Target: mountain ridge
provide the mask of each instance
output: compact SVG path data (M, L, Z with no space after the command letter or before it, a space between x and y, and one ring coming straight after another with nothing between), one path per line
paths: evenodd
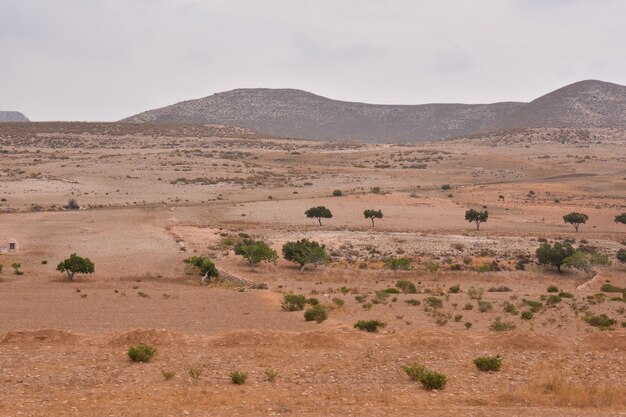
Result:
M122 120L128 122L185 123L230 124L272 135L306 139L339 140L359 140L375 142L413 141L443 139L492 130L515 128L550 127L626 127L626 86L594 80L584 80L561 88L528 103L510 101L484 104L436 103L409 105L377 104L336 100L305 91L290 88L280 89L259 88L251 89L236 89L182 102L137 114Z

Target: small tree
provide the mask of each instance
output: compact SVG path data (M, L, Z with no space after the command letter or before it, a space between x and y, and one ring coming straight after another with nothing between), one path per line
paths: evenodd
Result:
M364 216L366 219L370 219L372 223L372 227L374 227L375 226L374 219L381 219L383 218L383 214L381 210L380 210L369 209L364 211Z
M305 211L305 215L309 218L316 218L321 226L322 225L321 218L333 218L332 214L330 210L324 206L318 206L316 207L312 207Z
M562 217L563 218L565 223L568 223L573 225L576 231L577 233L581 224L585 224L589 217L585 214L576 212L572 212Z
M329 258L326 252L325 246L321 245L317 242L306 239L302 239L294 242L288 242L284 244L282 250L284 258L289 261L299 264L302 271L307 264L324 264L328 262Z
M621 213L621 214L616 216L615 218L615 222L618 223L626 224L626 213Z
M219 277L219 272L215 265L208 257L200 256L193 256L183 261L198 268L201 276L202 276L201 282L204 283L214 277Z
M246 260L247 260L251 268L263 261L268 262L276 262L278 256L275 250L274 250L266 243L262 241L257 241L250 239L245 239L235 246L235 254L240 255Z
M577 269L583 271L589 276L593 276L595 273L595 267L602 266L610 266L610 261L608 256L595 252L585 252L578 250L571 255L565 258L563 264L568 267Z
M67 204L65 207L66 209L71 210L79 210L80 208L78 201L72 198L70 199L69 199Z
M544 242L536 251L536 256L539 264L546 264L554 266L557 268L558 272L562 272L561 267L564 263L566 258L573 255L575 252L574 248L568 243L555 242L552 246L548 242Z
M479 230L480 224L484 222L487 222L488 218L488 212L487 210L483 211L479 211L472 209L470 209L466 211L465 216L466 221L470 222L474 222L476 225L476 229Z
M65 272L67 275L68 281L72 281L75 274L91 274L95 272L95 265L89 258L85 258L78 256L74 253L69 256L71 257L66 259L59 263L56 269L60 272Z

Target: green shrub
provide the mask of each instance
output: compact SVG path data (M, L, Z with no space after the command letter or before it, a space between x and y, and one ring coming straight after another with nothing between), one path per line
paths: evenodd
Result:
M554 305L560 303L561 301L561 297L558 295L550 295L546 300L546 304L550 305Z
M476 267L476 271L480 273L483 273L491 271L491 266L488 264L482 264Z
M478 287L470 286L466 291L469 298L472 299L478 300L482 299L482 297L484 293L484 289L482 287Z
M454 321L456 322L460 322L462 320L463 316L459 314L454 316Z
M400 290L399 290L396 288L387 288L382 291L388 294L400 294Z
M412 306L419 306L421 304L419 300L415 299L408 299L404 302Z
M609 283L606 283L601 286L600 290L604 292L615 293L621 293L626 291L626 288L622 288Z
M490 302L486 301L479 301L478 304L478 308L481 313L484 313L492 310L492 305Z
M129 348L127 352L130 359L135 362L141 362L145 363L149 362L156 353L156 349L152 346L144 344L142 344Z
M162 373L163 376L165 380L169 380L173 378L175 376L175 372L171 371L167 371L163 370Z
M539 302L540 301L527 300L523 300L524 303L530 307L530 311L534 313L538 312L543 306L543 303Z
M465 328L469 330L472 326L472 323L468 321L464 323Z
M353 326L356 328L362 331L371 332L377 332L379 327L385 327L386 323L376 320L360 320Z
M468 303L463 307L463 310L468 310L466 311L473 310L474 306L472 305L474 304Z
M316 305L304 312L304 317L306 321L315 321L318 323L325 321L328 317L326 309L319 305Z
M459 293L461 290L461 288L459 284L455 284L457 285L450 286L448 291L451 293Z
M443 374L429 370L422 366L417 364L405 366L402 368L412 381L419 381L422 385L424 389L431 390L439 390L444 388L447 382L447 378Z
M332 195L336 197L341 196L343 195L342 191L337 189L332 192Z
M412 269L412 259L404 257L399 258L389 258L384 261L384 266L386 269L390 269L394 271L402 270L407 271Z
M406 280L398 280L396 284L396 287L400 289L403 293L411 294L415 294L417 291L415 284L413 282Z
M521 318L525 320L531 320L533 317L533 313L530 311L523 311L521 314Z
M480 371L487 372L497 371L501 370L502 360L499 356L494 356L486 355L475 358L473 362Z
M339 307L343 307L345 303L345 301L343 299L336 297L332 299L332 302Z
M504 305L504 309L503 307L504 312L506 312L510 314L516 315L519 313L515 305L509 302L505 302Z
M440 269L440 264L437 262L433 261L429 261L426 265L426 267L429 272L434 274L435 273Z
M575 297L574 296L572 293L562 291L557 295L561 298L566 298L570 299Z
M616 324L616 320L610 318L604 314L598 315L591 315L584 318L584 319L589 325L603 329L607 329Z
M502 321L501 317L497 317L491 325L490 328L493 331L507 331L514 330L516 327L514 323Z
M440 373L432 371L427 370L422 373L419 380L425 390L439 390L444 389L447 382L446 376Z
M557 293L559 292L559 288L558 287L554 285L551 285L547 287L547 292L552 293Z
M247 378L247 374L243 372L234 371L230 373L230 378L232 383L237 385L241 385L244 384Z
M432 296L425 298L425 301L430 307L435 308L441 308L443 305L443 301L439 298Z
M283 298L282 304L281 306L284 311L302 311L307 303L307 299L304 295L290 294L286 294Z

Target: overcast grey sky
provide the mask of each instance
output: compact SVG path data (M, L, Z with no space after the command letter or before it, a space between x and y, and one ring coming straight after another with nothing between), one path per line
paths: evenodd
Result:
M626 84L626 0L194 0L0 0L0 110L20 110L34 120L116 120L145 110L240 87L298 88L336 99L393 104L416 104L432 102L466 102L527 101L569 83L590 78Z

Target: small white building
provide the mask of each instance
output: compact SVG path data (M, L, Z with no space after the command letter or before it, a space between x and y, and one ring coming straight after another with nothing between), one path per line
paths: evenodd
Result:
M2 247L0 247L0 253L14 253L19 251L19 242L15 239L11 238L7 240L7 242L6 246Z

